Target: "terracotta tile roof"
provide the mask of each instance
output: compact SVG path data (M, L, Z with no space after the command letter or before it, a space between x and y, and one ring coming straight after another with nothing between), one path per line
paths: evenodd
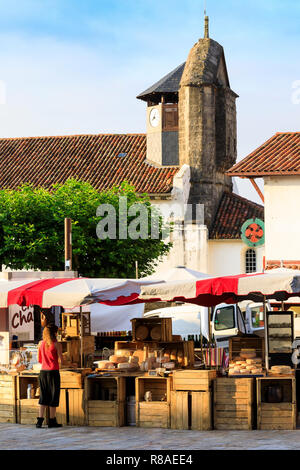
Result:
M215 216L214 221L209 232L210 236L210 239L241 239L241 227L246 220L253 218L258 218L264 221L264 207L249 200L233 193L224 192Z
M101 190L117 185L126 180L136 187L137 192L157 193L168 193L172 188L173 178L180 168L173 167L159 168L146 162L146 136L142 134L117 134L115 135L81 135L48 137L14 138L0 139L0 187L13 189L24 183L30 182L36 186L50 187L54 183L63 183L69 178L74 177L91 183L96 189Z
M244 159L232 167L226 174L233 176L255 177L271 175L300 175L300 132L286 132L284 133L277 133L261 146Z

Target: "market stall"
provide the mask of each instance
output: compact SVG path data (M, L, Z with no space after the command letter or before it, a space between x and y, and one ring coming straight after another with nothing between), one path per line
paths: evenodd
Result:
M155 282L125 279L100 279L66 278L66 272L59 276L55 273L32 273L31 280L27 274L17 273L9 273L9 279L0 279L0 296L1 328L0 341L0 422L18 422L24 424L33 424L36 420L39 394L38 381L40 366L37 359L37 346L33 332L36 316L40 324L40 313L46 311L56 318L57 307L60 313L60 325L58 337L63 349L63 362L61 372L61 390L60 405L57 411L58 418L63 424L82 425L86 422L84 403L84 377L92 372L95 347L95 336L91 334L90 312L83 312L82 306L106 301L120 305L139 295L141 285ZM64 313L64 307L71 309L79 306L80 314ZM21 331L17 327L23 323L26 328ZM16 328L12 332L11 324Z
M88 364L80 361L79 365L71 360L61 371L62 389L60 408L61 423L75 425L106 426L136 425L140 427L157 427L200 430L219 429L294 429L296 425L296 382L294 372L290 365L282 363L268 364L275 349L282 348L278 360L283 361L283 353L289 356L293 326L280 311L269 318L264 310L265 338L250 337L246 335L230 339L228 364L198 361L195 357L193 341L182 341L181 337L173 335L171 318L132 318L132 335L131 340L115 341L113 350L108 350L107 356L95 359ZM134 303L178 300L212 306L222 302L236 302L247 299L259 300L274 299L281 301L300 294L300 275L288 273L262 274L234 276L190 281L162 282L147 286L145 281L81 279L22 282L8 284L0 281L0 306L8 306L12 302L23 306L39 304L41 308L49 308L54 306L81 307L98 301L108 305L130 305ZM36 416L38 371L33 363L31 370L3 370L2 397L9 395L10 405L0 402L0 419L28 423ZM61 341L67 341L67 336L77 339L77 359L79 335L81 360L84 332L89 338L90 328L88 316L80 307L80 314L74 317L66 315L62 322Z
M227 370L219 371L214 382L214 391L213 412L215 429L295 429L297 415L295 365L292 360L294 335L292 312L278 311L267 312L266 301L271 300L282 303L299 295L300 287L300 275L294 271L282 271L276 272L257 273L248 275L228 276L197 281L173 282L143 288L142 293L137 301L183 301L211 307L221 303L235 303L247 300L262 302L264 309L264 338L255 338L246 336L229 339L229 366Z

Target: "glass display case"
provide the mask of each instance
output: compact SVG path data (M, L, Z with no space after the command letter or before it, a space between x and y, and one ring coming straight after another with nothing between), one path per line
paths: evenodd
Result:
M292 347L294 335L293 316L293 312L280 312L272 311L267 314L267 322L269 346L269 354L292 354Z

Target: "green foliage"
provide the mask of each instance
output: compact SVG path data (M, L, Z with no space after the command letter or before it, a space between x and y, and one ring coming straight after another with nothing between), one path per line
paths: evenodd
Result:
M30 185L24 185L16 190L0 190L0 262L11 269L64 270L64 219L69 216L72 220L73 269L78 271L81 275L91 277L110 277L131 278L135 277L135 261L138 261L140 276L152 274L159 258L169 252L171 244L165 243L161 234L166 227L156 208L152 206L147 195L137 195L133 187L124 181L121 186L102 192L98 192L88 183L71 179L64 184L54 185L51 191L41 188L34 188ZM149 215L149 236L145 239L134 240L130 239L99 239L96 234L96 226L105 216L100 217L96 215L97 208L102 204L111 204L115 209L116 213L117 227L119 222L119 196L126 196L128 209L133 203L142 203ZM150 215L158 216L158 229L160 235L158 239L150 239ZM133 217L128 217L129 224Z

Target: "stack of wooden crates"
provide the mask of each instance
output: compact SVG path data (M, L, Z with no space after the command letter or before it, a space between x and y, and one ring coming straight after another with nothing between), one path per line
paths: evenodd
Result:
M278 377L267 376L269 377L257 378L256 382L257 388L257 429L266 430L273 430L277 429L292 430L296 429L296 415L297 411L296 398L296 380L295 376L276 376ZM268 400L268 391L269 387L279 387L281 393L282 401L273 403Z
M172 377L158 377L144 376L136 378L136 423L138 427L170 428L171 414L170 405L171 407L171 391ZM151 401L148 401L144 398L147 392L151 392Z
M65 370L63 368L60 372L61 384L60 409L58 409L58 414L61 409L61 418L60 422L63 424L67 424L73 426L82 426L86 424L85 405L85 399L84 380L87 374L91 373L91 369Z
M250 430L254 428L256 423L256 411L255 407L256 403L255 378L242 376L236 377L232 376L228 378L221 377L216 379L214 383L214 429L221 430L227 429L230 430ZM264 364L264 338L256 337L234 337L229 340L229 361L238 357L242 349L255 349L257 357L261 358Z
M125 411L126 389L126 378L119 376L101 376L97 377L86 377L85 382L85 406L86 424L90 426L108 426L113 427L124 426L125 422Z
M17 374L10 375L8 374L1 374L0 377L0 423L17 423Z
M171 428L176 429L207 430L211 430L213 426L212 417L212 389L213 381L216 377L216 371L212 370L179 370L174 372L173 377L173 390L171 393Z

